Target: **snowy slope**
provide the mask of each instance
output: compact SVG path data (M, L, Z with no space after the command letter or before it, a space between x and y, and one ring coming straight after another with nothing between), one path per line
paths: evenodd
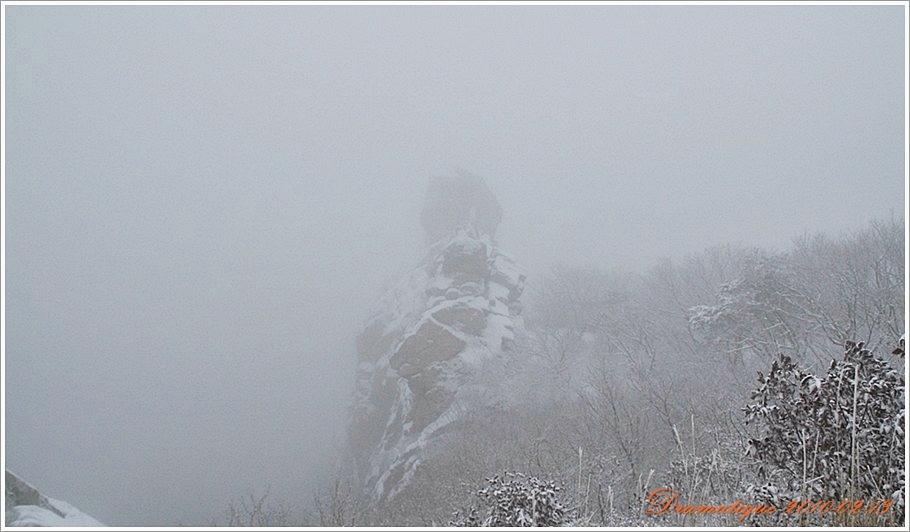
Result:
M101 527L105 525L66 502L44 496L33 487L14 474L6 470L6 505L5 526L12 527Z

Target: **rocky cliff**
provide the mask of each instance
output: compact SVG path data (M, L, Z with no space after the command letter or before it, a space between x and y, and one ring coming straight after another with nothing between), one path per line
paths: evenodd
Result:
M7 469L5 475L5 526L14 527L39 526L56 527L85 527L106 526L93 518L83 513L68 503L47 497L29 484Z
M494 238L502 211L494 196L478 177L465 174L434 180L430 185L421 221L427 235L428 248L424 260L381 298L357 341L358 357L357 379L348 439L356 474L374 503L395 496L409 481L424 458L438 449L447 430L469 409L476 406L482 372L492 362L508 353L524 333L519 299L525 278L510 258L497 248Z

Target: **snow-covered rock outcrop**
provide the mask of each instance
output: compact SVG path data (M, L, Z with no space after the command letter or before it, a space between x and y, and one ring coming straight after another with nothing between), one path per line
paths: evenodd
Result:
M525 278L510 258L498 249L493 238L502 215L496 199L479 178L464 174L451 178L437 179L431 183L421 221L430 244L424 260L381 299L357 341L359 365L348 439L356 471L373 501L388 499L405 487L422 461L453 422L459 419L477 395L479 376L490 363L511 350L524 332L519 299Z
M6 505L5 526L14 527L36 526L57 527L97 527L105 525L82 512L68 503L44 496L37 490L14 474L7 470L5 474L5 499Z

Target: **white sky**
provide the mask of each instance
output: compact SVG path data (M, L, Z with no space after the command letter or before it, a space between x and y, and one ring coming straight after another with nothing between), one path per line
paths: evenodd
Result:
M5 465L39 488L111 525L204 525L249 490L265 489L301 508L310 499L308 490L332 460L353 378L354 336L383 287L420 258L419 212L429 174L458 166L484 177L504 208L499 243L536 278L553 262L640 271L658 261L729 241L784 250L803 231L841 232L905 210L905 6L234 6L5 6L5 396Z

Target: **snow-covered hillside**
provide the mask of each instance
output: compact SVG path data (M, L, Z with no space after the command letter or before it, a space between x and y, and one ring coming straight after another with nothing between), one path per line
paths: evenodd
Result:
M5 490L6 506L5 525L12 527L40 526L53 527L97 527L105 525L66 502L44 496L37 490L14 474L7 470L5 474Z

